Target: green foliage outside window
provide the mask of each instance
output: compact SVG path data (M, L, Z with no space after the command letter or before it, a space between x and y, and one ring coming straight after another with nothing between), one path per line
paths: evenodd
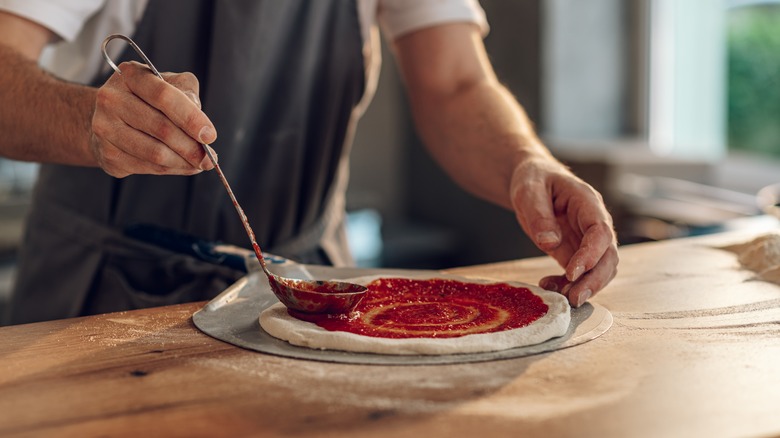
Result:
M762 153L780 157L780 5L765 5L733 9L728 16L728 138L730 148Z

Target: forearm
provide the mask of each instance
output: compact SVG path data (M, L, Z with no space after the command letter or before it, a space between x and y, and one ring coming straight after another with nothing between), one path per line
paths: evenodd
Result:
M95 102L96 89L59 80L45 72L32 60L4 44L0 43L0 114L0 130L3 134L0 146L0 155L17 160L95 166L95 161L90 151L91 120Z
M424 29L404 36L395 41L394 47L405 82L418 131L434 157L457 183L474 194L504 207L512 207L510 185L513 175L525 168L524 163L560 166L541 143L524 111L517 101L498 81L490 63L477 28L466 23L454 23Z
M460 88L452 94L436 98L414 94L410 96L419 133L432 154L454 180L465 189L482 198L507 208L512 208L509 189L513 172L525 161L545 160L557 164L555 160L537 137L533 127L522 108L506 88L493 79L484 79Z

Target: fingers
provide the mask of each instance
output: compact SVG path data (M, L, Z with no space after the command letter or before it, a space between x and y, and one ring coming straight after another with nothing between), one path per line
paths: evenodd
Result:
M216 136L213 124L201 110L198 95L198 82L194 75L187 73L179 74L167 73L163 75L169 83L158 78L145 66L136 62L121 63L122 76L114 74L105 85L98 90L95 112L92 123L93 137L92 150L100 166L113 176L124 176L137 173L189 175L214 168L204 151L200 141L212 143Z
M572 282L578 280L584 273L593 269L603 256L608 249L615 244L614 234L610 225L604 222L597 222L586 229L577 249L571 257L565 267L566 275L567 279Z
M608 252L614 252L616 263L617 244L611 218L607 211L602 199L590 186L585 185L586 190L582 195L570 201L571 204L567 210L569 218L569 223L581 236L578 242L572 242L573 253L564 266L567 279L571 282L576 282L586 273L594 269L599 263L603 263L604 258Z
M202 156L193 155L190 160L186 160L181 154L167 145L176 145L180 148L186 147L196 151L200 149L200 145L175 126L167 117L158 111L149 109L147 104L131 93L116 97L123 100L123 119L116 118L107 122L110 126L109 130L98 126L98 133L106 140L113 145L127 144L133 147L126 149L127 154L148 162L152 165L156 165L173 169L187 169L198 168Z
M578 232L583 229L581 239L577 242L572 242L572 247L576 248L573 254L565 265L565 277L569 284L559 289L569 300L570 304L574 307L579 307L604 287L613 279L617 272L618 256L617 244L610 217L600 198L596 196L592 197L587 196L579 199L580 205L571 207L570 215L576 218Z
M605 287L617 274L617 267L619 260L617 248L612 245L603 255L603 256L594 267L583 275L576 281L569 281L566 275L555 275L542 278L539 282L539 286L547 290L558 292L566 297L572 307L579 307Z
M199 97L199 82L195 76L188 72L179 74L167 72L168 73L161 73L166 82L167 82L179 89L200 109L203 109Z
M569 300L570 304L574 307L579 307L601 290L614 278L617 273L617 267L619 259L617 248L612 245L604 254L595 267L587 272L578 280L571 283L561 291Z
M562 275L553 275L542 278L539 282L540 287L546 290L557 292L562 292L563 289L570 284L570 283L566 277Z
M172 168L150 163L149 162L135 157L126 153L109 142L104 140L97 141L93 135L91 148L96 149L100 148L100 153L94 152L100 166L107 174L119 178L123 178L130 175L138 173L138 169L145 169L144 174L167 175L192 175L202 172L191 167L185 168Z
M120 67L126 84L133 93L164 114L179 128L193 139L202 143L209 144L216 140L216 130L208 118L185 92L192 94L197 94L197 82L192 74L181 74L176 81L176 85L187 87L183 90L168 82L148 79L152 74L148 69L135 63L123 63ZM124 64L135 64L133 68L127 68ZM171 75L166 76L171 80Z

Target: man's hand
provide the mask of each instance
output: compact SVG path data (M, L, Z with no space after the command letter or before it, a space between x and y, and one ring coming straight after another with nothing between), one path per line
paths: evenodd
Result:
M192 73L164 73L165 82L161 80L142 64L134 62L124 62L119 67L122 74L116 73L98 90L92 124L91 150L99 166L110 175L121 178L133 174L155 174L190 175L212 169L213 165L205 154L200 144L211 144L216 138L216 132L213 124L200 109L198 80Z
M565 270L565 275L544 277L538 284L545 289L557 291L566 296L573 307L578 307L609 283L617 273L618 255L616 237L613 229L612 220L604 205L601 195L558 162L547 157L540 159L529 159L521 163L514 171L510 185L510 195L517 218L526 233L540 249L555 259Z

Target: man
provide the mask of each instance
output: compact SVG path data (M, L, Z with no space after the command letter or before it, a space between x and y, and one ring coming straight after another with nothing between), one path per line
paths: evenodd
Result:
M435 158L459 184L476 195L514 211L524 231L565 269L565 274L539 280L542 286L565 294L573 306L579 306L614 278L618 257L611 219L597 193L553 158L537 138L520 105L496 79L480 39L488 27L475 0L245 1L49 1L48 8L37 8L23 0L1 0L0 21L0 125L4 138L0 150L8 158L43 162L20 258L19 276L12 304L12 322L23 322L202 299L223 289L240 274L135 240L125 232L140 223L183 232L205 239L246 246L247 239L216 176L202 171L213 169L199 143L212 144L264 250L305 262L343 264L349 261L342 230L346 159L355 124L370 99L378 70L376 23L378 19L396 54L419 132ZM162 82L140 63L120 63L121 75L108 71L96 57L100 40L110 33L129 33L161 71L191 71L167 74ZM67 79L91 81L91 87L54 78L35 64L46 46L64 39L56 52L43 54Z

